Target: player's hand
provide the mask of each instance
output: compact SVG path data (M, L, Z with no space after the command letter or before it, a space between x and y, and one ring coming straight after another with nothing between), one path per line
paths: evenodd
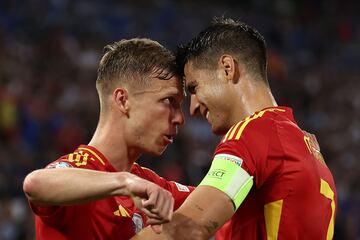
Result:
M147 215L148 219L147 223L152 226L153 230L158 233L162 232L161 231L161 224L168 222L171 220L173 214L174 200L170 192L149 181L138 177L132 174L131 173L127 180L127 187L130 196L132 196L137 207Z

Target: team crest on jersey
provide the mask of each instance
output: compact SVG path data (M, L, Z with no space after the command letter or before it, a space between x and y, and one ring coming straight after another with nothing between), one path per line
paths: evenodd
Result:
M54 162L56 163L52 163L47 166L48 169L57 168L71 168L73 167L70 163L66 162Z
M141 231L144 225L143 222L141 215L137 213L134 213L132 219L134 225L134 229L135 233L137 233Z
M238 165L239 166L241 166L243 161L242 159L236 156L228 154L218 154L214 156L214 160L223 160L230 161Z

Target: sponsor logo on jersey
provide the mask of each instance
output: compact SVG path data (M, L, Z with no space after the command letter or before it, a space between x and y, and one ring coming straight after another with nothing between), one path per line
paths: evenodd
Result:
M210 171L209 171L207 175L208 176L212 178L222 179L226 173L226 170L220 169L215 169Z
M120 204L119 206L118 204L118 209L112 213L116 216L123 217L130 217L130 216L126 209Z
M71 168L73 167L70 163L66 162L54 162L56 163L52 163L47 166L48 169L57 168Z
M241 166L243 162L244 161L240 158L236 156L228 154L218 154L214 156L214 160L224 160L232 162L238 165L239 166Z
M132 219L134 225L134 229L135 233L137 233L141 231L144 225L143 222L141 215L137 213L134 213Z
M177 189L181 192L190 192L189 188L186 186L176 182L174 182L177 187Z

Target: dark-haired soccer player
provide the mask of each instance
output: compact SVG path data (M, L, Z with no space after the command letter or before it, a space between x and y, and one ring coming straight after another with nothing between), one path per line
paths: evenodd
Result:
M201 183L174 214L172 222L164 225L164 232L160 235L156 235L150 230L145 230L133 239L208 239L222 224L227 223L216 235L216 239L324 239L328 240L333 238L335 215L337 201L334 181L331 173L323 159L315 137L302 131L296 123L291 108L277 106L267 80L267 65L265 39L254 29L242 22L235 22L229 18L216 21L207 28L180 50L177 57L184 70L186 85L191 97L190 114L200 113L210 124L214 133L224 136L215 151L210 170Z
M174 55L157 42L147 39L132 39L120 41L106 47L106 52L100 62L96 85L100 100L100 117L96 131L88 145L81 145L74 152L62 157L48 165L45 169L37 170L29 174L24 181L24 190L30 202L32 209L36 216L36 239L64 240L69 239L107 239L129 239L146 224L151 224L156 231L161 231L159 225L170 220L174 209L178 208L193 188L165 180L153 172L134 163L142 153L160 155L173 140L177 132L177 126L183 124L184 120L181 108L183 97L183 85L178 73ZM139 197L143 201L135 205L131 197Z

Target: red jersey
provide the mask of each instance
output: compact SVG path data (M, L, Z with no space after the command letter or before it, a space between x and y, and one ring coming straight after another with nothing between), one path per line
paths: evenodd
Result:
M125 239L129 239L134 236L136 232L140 231L144 226L146 222L146 216L140 210L136 208L131 198L124 196L115 196L79 205L63 206L40 207L30 203L32 209L35 214L36 234L36 239L52 239L56 240L83 239L89 240L112 239L120 240ZM75 167L110 172L117 172L114 168L100 152L92 146L82 145L72 153L62 157L47 166L49 168ZM171 192L175 200L174 209L178 208L194 188L185 186L162 178L149 169L140 167L138 164L134 164L131 170L131 173L155 183L160 186Z
M254 177L254 185L248 195L233 216L231 220L222 227L216 234L216 239L287 239L331 239L333 235L337 196L334 181L331 173L325 164L314 136L303 131L298 127L294 119L290 108L274 107L258 112L233 126L228 132L216 149L215 154L230 154L238 157L243 160L241 167Z

